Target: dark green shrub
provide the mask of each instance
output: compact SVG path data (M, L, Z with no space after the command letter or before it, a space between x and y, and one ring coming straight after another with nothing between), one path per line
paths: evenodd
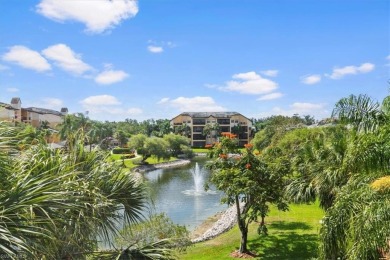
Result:
M114 148L112 151L113 154L130 154L132 153L132 149L128 148Z

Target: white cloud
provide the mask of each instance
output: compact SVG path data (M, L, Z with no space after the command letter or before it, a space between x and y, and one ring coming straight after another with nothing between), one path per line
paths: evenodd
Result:
M166 98L162 98L157 104L162 104L166 103L171 99L164 97Z
M107 70L102 72L95 78L95 82L99 83L97 84L102 84L106 85L116 83L122 81L129 76L126 72L119 70Z
M82 61L80 55L75 53L71 48L64 44L57 44L49 47L43 50L42 52L45 57L54 61L57 66L66 71L76 74L81 75L87 71L92 70L92 67Z
M330 78L335 79L340 79L344 77L346 75L352 75L364 73L367 73L375 69L375 65L371 63L364 63L359 66L347 66L340 68L334 68L332 74L328 75Z
M24 46L16 45L12 47L11 47L9 51L2 56L2 60L10 62L15 63L20 66L25 68L34 70L39 72L43 72L51 70L51 66L44 57L42 57L39 53Z
M122 120L130 116L138 116L143 114L143 109L135 107L129 108L124 108L121 103L116 97L108 95L100 95L98 96L91 96L84 99L79 102L82 106L85 111L87 111L90 116L98 120L111 120L109 121Z
M79 102L84 106L98 106L102 105L106 106L117 105L121 104L116 98L116 97L109 95L99 95L95 96L91 96L86 98Z
M57 109L61 108L62 105L63 107L63 101L57 98L44 98L40 104L39 106L41 107L53 109Z
M71 21L77 21L85 24L87 28L87 31L94 33L100 33L105 31L118 25L123 21L134 16L138 13L138 2L134 0L98 0L94 1L90 0L79 1L69 0L42 0L37 6L37 12L46 17L55 21L62 22L70 20Z
M276 77L278 75L279 71L277 70L264 70L266 71L261 71L262 74L266 76L272 77Z
M149 52L154 53L162 53L164 51L163 47L151 45L150 45L147 47Z
M7 88L6 91L9 92L13 93L21 91L17 88L13 88L11 87L12 88Z
M139 108L131 108L127 109L127 114L132 115L139 115L143 113L143 110Z
M315 74L314 75L310 75L301 77L301 81L302 83L310 85L318 83L321 81L321 75Z
M320 119L325 118L330 116L330 111L328 111L327 106L326 104L322 103L316 103L300 102L296 102L292 104L287 108L275 107L268 111L260 113L259 117L266 117L270 116L275 115L294 116L292 115L297 114L301 116L305 115L309 115L313 116L318 119Z
M277 99L283 96L283 94L279 92L275 92L273 93L269 93L271 94L264 95L257 99L257 100L261 101L266 100L272 100Z
M210 97L205 97L197 96L195 97L189 97L191 98L183 97L179 97L175 99L171 100L166 98L162 99L159 103L161 103L162 100L164 104L167 104L172 107L176 108L182 112L205 112L216 111L214 112L226 111L225 107L220 106Z
M291 107L294 111L309 112L315 110L323 109L325 105L325 104L308 103L302 102L296 102L292 104Z
M385 58L388 60L390 60L390 55L389 55Z
M214 89L220 87L216 84L212 84L206 83L203 85L208 88Z
M51 109L59 111L61 107L62 107L64 103L61 99L51 97L42 98L42 99L31 101L33 102L27 101L24 103L26 107L37 107L42 108Z
M249 72L245 73L241 73L233 75L233 80L226 83L226 86L220 88L221 90L238 92L244 94L249 94L253 95L264 94L269 93L277 89L278 85L277 83L271 80L263 78L255 72Z

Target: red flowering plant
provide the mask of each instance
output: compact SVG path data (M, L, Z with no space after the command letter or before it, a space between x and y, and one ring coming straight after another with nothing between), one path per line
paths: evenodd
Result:
M247 238L249 223L261 218L261 222L259 227L258 232L262 234L267 234L267 231L264 220L269 211L269 204L276 204L279 209L286 210L287 206L283 199L283 178L277 174L272 172L261 156L256 156L253 152L253 144L246 144L243 153L237 148L237 144L234 139L226 138L222 138L220 147L213 147L213 158L216 158L208 166L212 173L210 181L219 190L223 191L224 196L221 202L231 205L236 205L237 213L237 221L241 234L241 242L239 251L242 253L249 251L247 247Z

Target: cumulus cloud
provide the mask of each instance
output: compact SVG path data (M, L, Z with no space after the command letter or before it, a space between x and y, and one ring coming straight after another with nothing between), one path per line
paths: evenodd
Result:
M301 81L302 83L310 85L318 83L321 81L321 75L315 74L313 75L309 75L301 77Z
M147 48L149 52L154 53L162 53L164 51L163 47L159 46L149 45Z
M279 71L277 70L264 70L266 71L261 71L262 74L266 76L272 77L276 77L278 75Z
M162 41L148 40L148 43L147 50L152 53L160 53L164 52L167 48L175 48L177 45L174 43L170 41Z
M106 106L117 105L121 104L117 99L116 97L109 95L99 95L95 96L91 96L86 98L79 102L84 106L97 106L104 105Z
M13 93L18 92L20 91L18 90L20 89L16 88L10 87L12 88L7 88L6 91L9 92Z
M196 112L206 112L213 111L217 112L226 111L226 109L215 102L213 98L209 97L205 96L207 97L195 96L197 97L179 97L175 99L172 100L167 98L163 98L163 99L159 101L159 104L165 104L178 109L179 111L183 112L187 111Z
M347 75L354 75L358 74L367 73L375 69L375 65L371 63L364 63L359 66L347 66L340 68L334 68L332 72L332 74L328 75L330 78L335 79L340 79Z
M42 0L36 7L37 12L46 17L52 20L60 22L71 21L75 21L80 22L86 25L88 31L94 33L100 33L116 26L126 19L134 17L138 12L138 2L134 0L104 0L92 1L88 0L84 1L54 0Z
M48 47L42 51L43 54L46 58L54 61L55 65L68 72L80 75L92 69L92 67L85 63L81 59L81 55L75 53L71 48L64 44L57 44Z
M129 76L126 72L119 70L113 70L109 69L111 70L106 70L102 72L98 75L96 76L95 81L96 82L99 84L107 85L123 81L123 80Z
M248 72L246 73L241 73L233 75L233 80L227 82L225 86L220 88L221 90L238 92L242 94L248 94L252 95L265 94L269 93L277 89L278 85L277 83L271 80L263 78L258 74L254 72Z
M204 86L211 89L214 89L220 87L216 84L213 84L205 83Z
M325 105L325 104L308 103L302 102L296 102L292 104L291 107L294 111L307 112L309 112L315 110L323 109Z
M257 99L257 100L261 101L268 100L272 100L277 99L283 96L283 94L279 92L276 92L272 93L264 95Z
M143 113L143 110L139 108L131 108L127 109L127 114L132 115L139 115Z
M60 110L64 103L61 99L52 97L46 97L32 102L26 101L25 104L26 107L38 107L56 110Z
M11 47L9 51L2 56L2 59L5 61L11 62L25 68L34 70L38 72L43 72L51 70L51 66L44 57L41 56L41 54L24 46L18 45L14 45L16 46Z
M115 97L110 95L99 95L97 96L91 96L84 99L79 102L82 106L84 110L88 111L89 115L94 118L100 120L122 120L130 116L138 116L143 114L143 109L135 107L127 108L123 107L121 102Z
M296 114L301 115L301 116L306 115L310 115L315 116L315 117L320 119L322 118L329 117L330 112L327 109L327 105L323 103L316 103L300 102L296 102L286 107L288 108L275 107L270 110L270 111L263 112L258 116L262 117L266 117L274 115L294 116L292 115Z
M52 98L48 97L43 99L39 106L52 109L58 109L62 107L63 105L63 101L60 99L56 98Z
M170 99L166 97L164 98L162 98L158 103L158 104L162 104L167 103Z

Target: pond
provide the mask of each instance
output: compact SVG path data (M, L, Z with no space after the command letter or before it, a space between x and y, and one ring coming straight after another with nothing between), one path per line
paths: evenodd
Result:
M213 185L207 192L204 189L204 184L208 179L211 173L204 166L206 162L206 158L197 157L188 165L176 168L159 169L143 174L150 192L150 197L154 205L156 213L164 212L171 218L174 223L186 226L189 230L193 230L209 217L220 211L226 210L228 206L220 204L221 194Z

